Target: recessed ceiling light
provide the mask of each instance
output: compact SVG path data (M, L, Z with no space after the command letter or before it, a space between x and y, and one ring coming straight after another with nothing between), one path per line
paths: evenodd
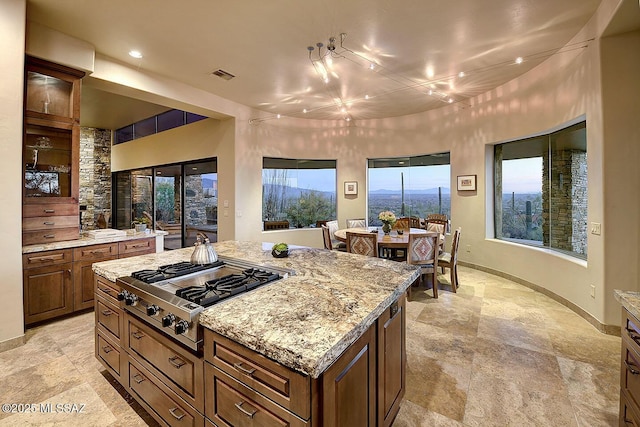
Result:
M276 117L279 119L281 118L281 115L279 114L278 113Z
M143 57L142 53L139 51L135 50L131 50L130 52L129 50L129 55L132 57L139 59Z
M304 110L303 108L303 113L305 113L306 114L308 110L305 108Z
M523 62L523 58L522 57L518 57L515 59L515 63L517 64L521 64Z
M462 71L457 75L461 78L465 76L465 75L464 71Z

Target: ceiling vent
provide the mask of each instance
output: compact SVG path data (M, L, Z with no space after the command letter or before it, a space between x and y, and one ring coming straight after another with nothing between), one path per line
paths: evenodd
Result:
M235 76L221 69L219 69L215 71L211 74L219 77L225 80L230 80L235 77Z

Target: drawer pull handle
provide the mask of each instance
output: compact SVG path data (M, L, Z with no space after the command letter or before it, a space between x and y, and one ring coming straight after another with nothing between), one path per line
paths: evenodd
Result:
M130 334L137 340L143 339L142 338L146 335L143 334L139 331L135 331Z
M636 375L640 374L640 372L635 365L633 365L629 363L625 360L626 369L627 369L631 374Z
M55 224L55 222L44 222L43 225L50 226L54 226Z
M128 245L127 248L137 248L149 246L146 244L134 244L132 245Z
M168 358L168 360L175 368L179 369L186 364L186 362L177 356L173 356L173 357Z
M139 384L146 380L147 379L142 376L143 375L137 374L132 378Z
M173 417L174 416L177 420L180 420L185 417L186 414L184 412L180 411L182 413L175 413L180 409L176 407L174 408L169 409L169 411Z
M110 289L107 289L99 287L97 288L104 293L105 293L111 296Z
M104 348L103 346L103 351L107 354L111 352L113 349L109 346L105 346Z
M44 209L44 213L55 213L55 210L53 209Z
M55 234L49 234L42 236L47 239L50 239L55 238Z
M98 250L92 250L88 252L91 254L99 254L103 253L110 252L110 249L102 249Z
M238 403L235 403L235 407L250 418L253 418L254 416L257 412L257 410L252 408L252 410L250 411L248 411L241 406L247 402L243 401L242 401Z
M634 420L629 419L625 417L623 419L625 423L626 424L635 425L633 421Z
M58 260L64 260L64 254L56 254L54 255L30 257L29 258L29 262L52 262Z
M236 369L249 376L252 376L256 369L252 368L253 369L247 369L242 366L242 362L238 362L233 365Z
M101 314L102 313L105 316L109 316L114 313L112 311L107 309L108 310L102 310Z

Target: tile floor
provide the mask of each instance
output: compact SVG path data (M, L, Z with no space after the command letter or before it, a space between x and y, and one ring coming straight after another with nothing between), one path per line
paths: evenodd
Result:
M616 426L618 422L620 338L602 334L572 311L543 295L513 282L484 272L461 267L459 293L453 294L445 283L437 300L431 299L431 290L422 286L414 290L407 309L407 392L394 426ZM0 403L35 404L36 413L14 414L0 412L0 426L143 426L157 424L118 385L94 358L93 312L27 330L27 344L18 348L0 353ZM66 404L70 413L40 413L40 403Z

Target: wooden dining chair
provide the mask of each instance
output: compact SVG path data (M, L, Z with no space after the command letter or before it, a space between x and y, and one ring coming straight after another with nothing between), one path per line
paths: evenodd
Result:
M447 216L443 214L429 214L425 219L425 228L429 231L436 231L436 229L441 230L440 233L444 234L449 231L449 220Z
M421 228L420 225L420 218L411 216L410 218L409 216L409 227L412 228Z
M337 220L330 220L332 221L327 221L326 225L330 232L330 236L333 250L346 251L346 244L335 237L335 233L339 228Z
M323 236L324 249L332 250L333 249L332 245L330 232L328 227L325 225L321 225Z
M408 264L421 266L421 278L427 273L432 272L433 294L433 298L438 298L438 285L437 274L439 249L441 240L441 233L423 233L419 234L410 234L408 242L407 259Z
M409 230L410 226L410 218L408 217L400 217L402 218L397 218L396 221L393 226L392 229L396 230L399 229L405 230Z
M346 232L347 241L346 244L347 248L347 252L357 254L374 257L378 257L377 233L360 233Z
M454 232L452 240L451 248L451 252L446 252L441 254L438 258L438 265L443 268L450 268L450 280L453 292L457 292L457 288L459 285L457 271L457 256L459 245L459 241L461 233L461 227L458 227Z

